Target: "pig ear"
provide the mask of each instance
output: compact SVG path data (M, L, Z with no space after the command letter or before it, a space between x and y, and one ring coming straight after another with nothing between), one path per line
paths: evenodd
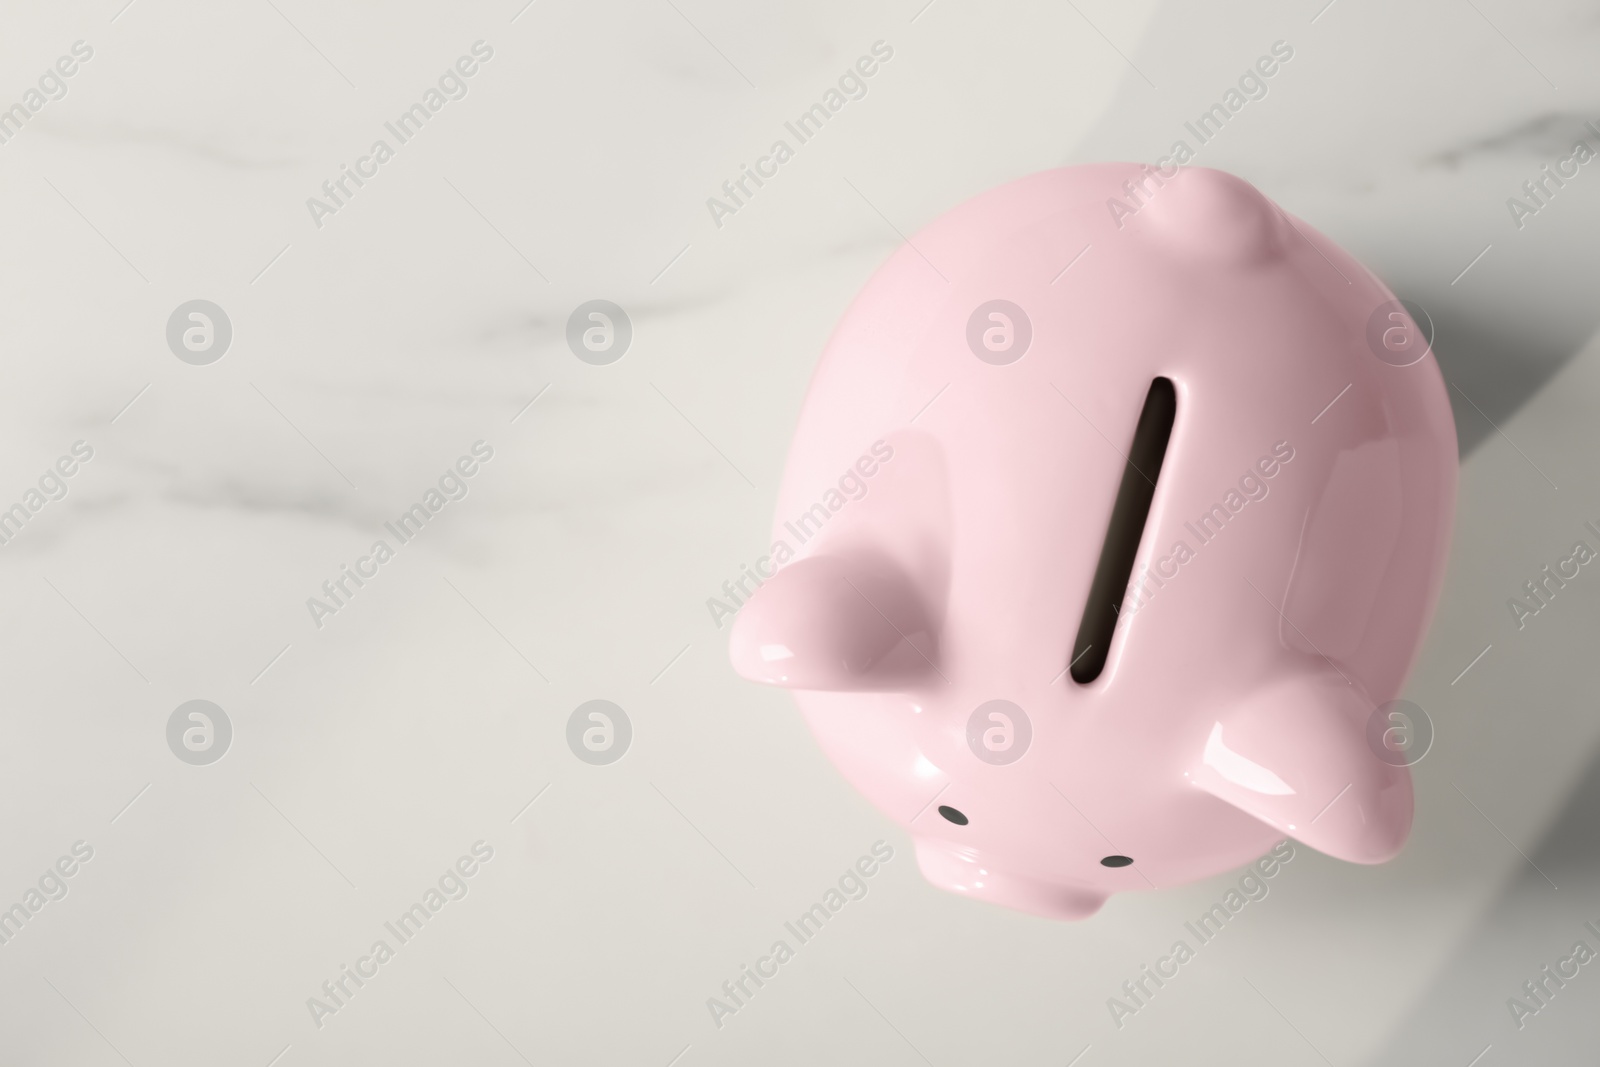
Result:
M1333 670L1315 670L1264 686L1242 704L1217 717L1188 773L1192 783L1302 843L1337 858L1358 863L1380 863L1394 857L1409 833L1414 804L1408 768L1385 763L1367 745L1366 723L1374 706L1358 688Z
M793 562L761 585L736 616L730 640L730 656L736 671L749 680L795 689L842 691L894 690L939 678L934 628L925 604L910 581L889 561L867 555L851 556L813 556Z

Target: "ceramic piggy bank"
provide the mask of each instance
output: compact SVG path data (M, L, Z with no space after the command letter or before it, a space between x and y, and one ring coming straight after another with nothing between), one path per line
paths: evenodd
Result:
M1394 857L1408 836L1414 801L1406 760L1393 758L1377 715L1397 696L1423 636L1442 580L1457 485L1457 443L1445 386L1427 340L1390 291L1352 257L1242 180L1217 170L1101 164L1045 172L982 194L932 222L879 268L843 317L816 370L790 450L769 556L761 558L731 628L731 661L744 678L791 689L821 748L849 781L913 837L922 874L945 889L1048 917L1091 916L1112 892L1183 884L1250 862L1286 837L1343 860L1372 864Z

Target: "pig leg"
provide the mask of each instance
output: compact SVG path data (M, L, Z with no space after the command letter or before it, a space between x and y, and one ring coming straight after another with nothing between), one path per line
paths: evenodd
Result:
M907 577L885 558L862 553L849 556L813 556L793 562L762 584L736 617L730 639L730 656L737 672L749 680L793 689L858 692L896 690L916 683L940 683L934 627L922 597Z
M1408 835L1414 806L1409 770L1381 760L1367 743L1366 724L1374 705L1357 686L1335 671L1321 668L1271 682L1242 704L1219 715L1209 725L1203 748L1186 773L1192 783L1306 845L1340 859L1367 864L1385 862L1399 851Z

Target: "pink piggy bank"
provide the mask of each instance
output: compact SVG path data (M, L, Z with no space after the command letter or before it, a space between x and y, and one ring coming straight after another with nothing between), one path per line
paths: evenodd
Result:
M1426 339L1390 291L1349 255L1236 177L1214 170L1099 164L1044 172L979 195L929 224L880 268L847 311L820 361L795 434L778 505L773 549L731 629L730 658L744 678L790 688L824 752L856 788L912 835L924 877L946 889L1055 919L1091 916L1112 892L1188 883L1247 863L1286 837L1353 863L1383 863L1404 845L1414 809L1408 762L1385 749L1383 706L1397 696L1423 636L1443 577L1456 488L1458 450L1446 389Z

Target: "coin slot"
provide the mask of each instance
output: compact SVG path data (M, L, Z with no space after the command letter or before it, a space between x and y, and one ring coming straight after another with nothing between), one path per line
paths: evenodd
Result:
M1176 410L1175 386L1168 378L1158 377L1151 384L1135 431L1101 553L1072 652L1070 675L1078 684L1088 684L1098 677L1104 668L1123 599L1143 534L1173 427Z

